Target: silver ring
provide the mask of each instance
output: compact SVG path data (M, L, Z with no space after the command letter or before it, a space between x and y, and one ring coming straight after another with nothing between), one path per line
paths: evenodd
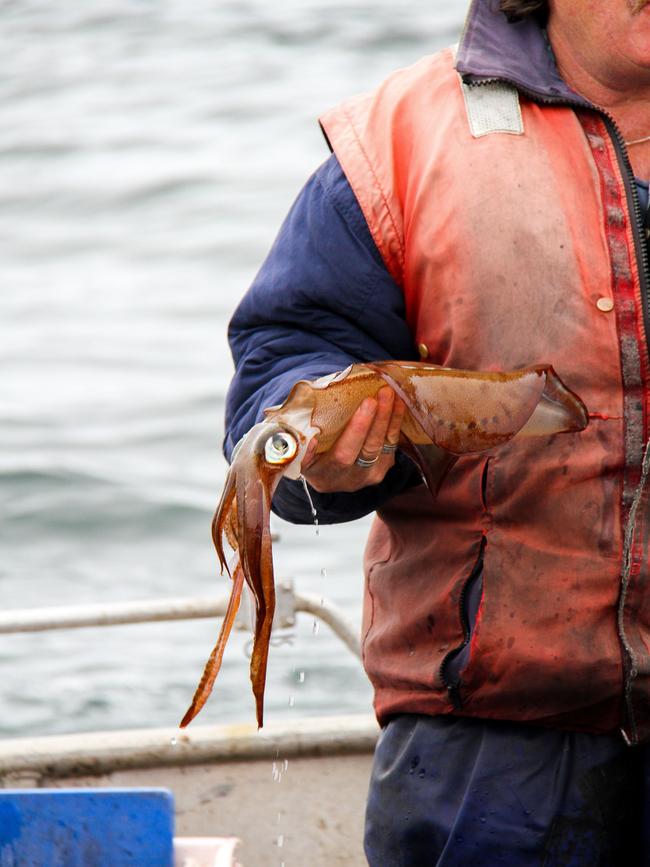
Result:
M355 460L356 465L365 469L372 467L379 459L379 455L378 455L372 459L365 459L360 456Z
M382 453L387 454L392 454L397 451L398 447L397 443L393 444L388 442L385 442L382 447Z

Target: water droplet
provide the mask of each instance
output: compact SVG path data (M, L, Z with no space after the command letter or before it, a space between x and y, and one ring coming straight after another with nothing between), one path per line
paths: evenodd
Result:
M317 635L319 631L319 625L318 621L314 620L312 631L314 635Z
M171 742L171 746L175 747L178 743L178 741L177 737L173 736L171 739L170 744Z
M425 777L426 773L427 772L423 769L421 769L418 775L420 779L423 779Z
M294 707L295 703L295 699L294 696L290 696L289 698L288 705L290 708Z
M487 820L485 816L483 815L482 815L478 818L480 818L480 822L484 824Z
M327 570L324 568L322 568L321 571L321 577L323 578L327 578Z
M308 485L306 480L304 476L300 476L309 504L314 523L316 530L316 535L319 536L319 523L317 515L317 511L314 505Z
M282 848L284 844L284 835L279 835L276 842L278 847L278 848Z
M305 673L304 671L300 671L298 681L299 679L299 683L304 683L305 681Z

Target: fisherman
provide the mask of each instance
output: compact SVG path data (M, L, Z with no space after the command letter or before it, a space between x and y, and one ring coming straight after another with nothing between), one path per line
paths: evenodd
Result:
M260 272L233 317L229 334L237 371L228 397L226 455L269 405L281 403L297 378L313 379L359 361L414 358L454 368L503 370L549 362L591 410L587 430L539 441L519 439L489 456L466 457L453 468L433 506L410 460L396 450L404 407L388 389L363 402L330 452L302 464L322 523L346 521L377 511L365 557L364 663L375 690L375 709L382 729L372 770L364 846L371 867L494 867L597 867L650 865L649 775L644 744L650 739L650 456L645 451L650 405L650 279L647 245L648 179L650 175L650 1L635 0L473 0L460 43L389 77L374 93L352 99L320 119L333 154L303 188ZM294 523L312 520L301 483L283 480L274 499L275 512Z

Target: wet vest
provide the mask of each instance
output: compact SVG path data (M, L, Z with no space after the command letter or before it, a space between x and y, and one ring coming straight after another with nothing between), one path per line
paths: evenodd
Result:
M321 124L358 200L386 266L403 288L408 322L423 357L442 366L479 370L506 370L548 362L589 407L590 423L583 433L557 435L544 440L518 439L488 455L463 458L456 464L434 503L423 486L390 501L376 517L367 546L363 638L364 665L374 686L376 711L381 723L398 713L457 714L608 733L624 728L630 740L644 739L650 731L649 645L650 604L644 591L648 539L638 528L625 551L625 526L632 506L641 516L646 500L639 501L648 372L637 256L624 176L604 121L596 113L534 103L504 83L464 86L448 49L394 74L373 94L356 97L322 117ZM465 610L468 585L479 558L483 558L483 590L475 626L470 637ZM470 651L458 679L448 680L449 661L462 649Z

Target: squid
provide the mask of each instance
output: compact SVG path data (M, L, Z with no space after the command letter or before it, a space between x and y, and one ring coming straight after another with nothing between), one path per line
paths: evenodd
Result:
M398 446L415 462L433 498L456 461L464 455L481 453L506 444L515 437L547 436L565 432L579 432L587 426L588 414L585 405L561 380L550 366L536 366L509 372L473 372L414 362L384 361L351 365L346 370L312 381L297 381L283 404L265 409L265 417L238 442L212 524L212 535L222 572L225 568L232 580L230 600L218 639L190 705L180 725L186 727L206 703L221 666L224 650L237 613L244 584L250 589L254 605L255 621L250 673L259 729L263 724L263 707L268 655L275 605L275 597L270 524L271 501L281 478L301 479L301 466L310 441L317 436L316 455L328 452L361 402L388 385L407 406ZM224 537L236 554L229 567L224 548Z

